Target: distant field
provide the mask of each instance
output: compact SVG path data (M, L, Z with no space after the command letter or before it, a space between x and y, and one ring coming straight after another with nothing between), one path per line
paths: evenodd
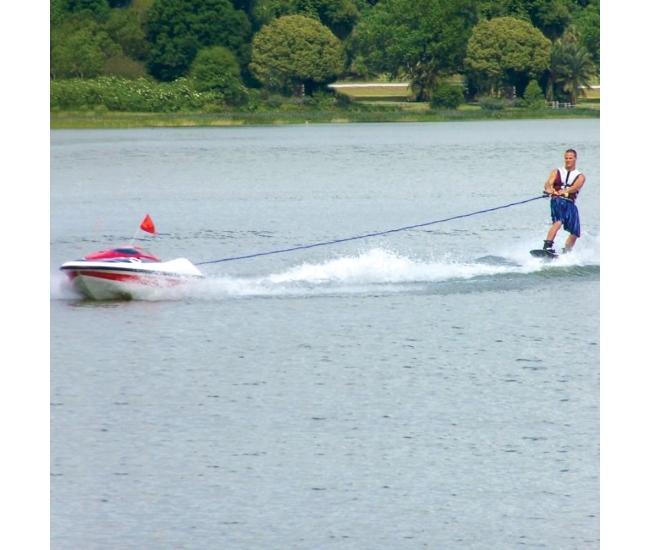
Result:
M600 86L598 85L597 87L593 87L590 89L585 89L585 98L588 99L600 99Z
M405 101L412 97L408 83L347 83L343 84L332 84L329 87L344 95L357 100L366 99L370 100L375 99L399 101Z
M349 97L354 100L358 100L366 102L375 101L406 102L413 99L408 83L339 83L328 86L336 91ZM596 85L590 89L585 89L585 96L579 99L591 104L600 102L600 86Z

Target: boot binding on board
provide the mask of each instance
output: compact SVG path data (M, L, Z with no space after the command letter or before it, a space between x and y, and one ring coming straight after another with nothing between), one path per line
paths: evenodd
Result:
M558 254L557 253L553 248L553 241L545 240L543 246L543 250L548 253L554 255Z

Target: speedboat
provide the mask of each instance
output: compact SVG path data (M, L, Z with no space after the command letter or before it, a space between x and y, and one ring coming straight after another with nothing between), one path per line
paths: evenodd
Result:
M164 262L151 253L137 246L125 246L91 253L80 259L63 263L59 269L66 273L75 289L88 298L98 300L132 299L159 289L167 289L205 278L198 268L185 258L180 258Z

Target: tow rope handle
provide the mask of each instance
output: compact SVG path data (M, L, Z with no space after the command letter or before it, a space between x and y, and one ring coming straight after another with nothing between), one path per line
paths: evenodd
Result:
M551 192L553 193L549 193L545 190L542 195L545 198L552 197L550 196L557 197L561 197L568 198L569 194L568 192L564 192L562 193L555 191Z

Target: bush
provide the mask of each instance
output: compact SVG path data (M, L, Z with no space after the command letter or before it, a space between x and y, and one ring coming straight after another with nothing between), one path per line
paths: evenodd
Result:
M432 92L429 104L432 109L450 109L454 110L464 103L464 97L462 88L457 85L449 83L443 83L435 88Z
M546 106L546 102L545 97L542 90L540 86L536 80L531 80L526 87L524 92L522 106L530 108L542 108Z
M120 54L109 57L104 64L103 74L107 76L115 76L133 80L140 78L145 78L147 75L145 63L143 62L132 59L122 54Z
M353 102L350 96L347 95L342 93L337 92L335 93L336 103L338 107L345 107L347 107L346 108L351 106Z
M323 90L316 90L311 96L307 96L304 98L304 102L306 105L320 109L328 109L334 107L337 103L335 92L331 91Z
M228 103L232 105L244 103L246 99L246 90L241 80L239 64L234 54L222 45L209 48L200 50L192 63L190 70L190 75L194 80L196 89L201 92L208 91L215 91L220 93Z
M224 95L216 91L200 92L195 90L190 80L180 79L170 83L158 83L142 78L135 80L130 80L118 77L100 77L95 79L72 79L54 80L50 82L50 109L58 108L62 110L80 110L83 105L86 109L101 105L111 111L134 112L161 112L202 111L205 107L224 103Z
M497 98L490 96L483 96L476 99L481 109L490 110L501 110L505 109L514 105L514 101L503 98Z

